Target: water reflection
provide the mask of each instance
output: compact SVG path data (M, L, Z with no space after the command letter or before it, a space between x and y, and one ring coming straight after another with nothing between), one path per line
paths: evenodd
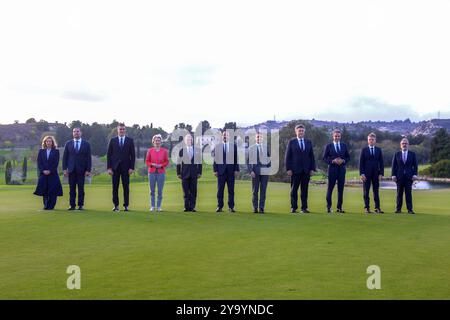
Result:
M432 182L424 181L415 181L413 185L413 189L420 190L424 190L441 189L450 188L450 184ZM380 188L385 189L396 189L397 187L395 182L391 181L382 181L380 184Z

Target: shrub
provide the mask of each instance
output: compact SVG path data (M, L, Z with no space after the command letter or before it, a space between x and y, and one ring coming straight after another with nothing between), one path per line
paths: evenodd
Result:
M441 160L438 162L425 169L420 172L422 175L426 175L438 178L450 178L450 160L448 159L444 159L446 160Z

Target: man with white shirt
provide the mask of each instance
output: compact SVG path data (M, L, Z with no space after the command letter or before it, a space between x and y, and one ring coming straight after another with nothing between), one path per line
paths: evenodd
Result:
M341 131L338 129L334 129L332 133L333 142L326 146L324 152L323 159L328 165L328 184L326 200L327 202L327 212L332 214L332 196L333 190L337 182L338 190L337 213L344 213L343 206L343 195L345 183L346 165L349 161L350 157L347 145L341 141Z
M291 203L291 213L296 213L298 206L298 189L301 188L301 213L309 213L308 204L308 189L310 178L316 170L316 165L312 141L305 139L305 134L306 130L305 126L300 124L295 127L296 137L291 139L286 147L285 162L287 173L291 180L291 189L290 193Z
M218 189L217 193L218 205L215 212L219 213L222 212L224 204L224 193L225 185L227 185L228 193L228 210L231 214L235 212L234 192L235 182L235 178L239 173L238 154L236 142L230 140L230 135L228 131L224 130L222 134L222 142L216 145L212 155L214 160L213 169L214 174L217 178L218 184Z
M370 206L370 189L372 186L375 205L375 213L383 213L380 207L379 189L380 181L384 175L384 161L381 148L376 146L376 136L374 133L370 133L367 138L368 146L362 149L359 163L360 177L363 184L363 195L365 207L365 213L369 214L371 213Z
M269 168L271 164L269 160L270 156L268 152L267 144L263 143L263 134L259 132L255 136L255 144L248 148L248 158L247 167L252 179L252 198L253 212L264 214L267 187L269 179L269 174L262 168Z
M68 177L70 189L70 206L68 210L72 211L76 209L75 204L76 203L77 189L78 187L78 210L83 210L85 193L84 190L85 177L90 175L92 166L91 151L90 144L81 138L82 134L81 129L76 126L73 130L73 140L68 141L65 145L62 165L64 176Z
M107 157L107 170L109 175L112 176L112 198L114 206L113 209L114 212L119 212L119 195L118 195L120 180L122 180L123 194L124 200L123 204L125 212L129 211L129 193L130 175L134 172L135 166L135 148L133 139L126 136L126 127L124 123L120 123L117 128L117 136L111 139L108 146Z
M415 152L409 151L409 139L403 138L400 143L401 151L396 152L392 161L392 180L396 182L397 186L397 200L395 213L401 213L403 202L403 194L405 194L406 202L408 213L413 214L412 189L413 181L418 179L418 163Z
M184 212L196 212L197 187L198 181L202 174L202 167L201 148L198 149L194 147L192 134L187 134L184 139L184 143L183 147L180 151L176 169L178 178L181 179L184 199ZM195 163L197 159L199 163Z

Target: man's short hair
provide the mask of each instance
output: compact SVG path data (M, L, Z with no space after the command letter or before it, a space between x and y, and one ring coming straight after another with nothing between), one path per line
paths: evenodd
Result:
M376 134L372 132L372 134L371 132L368 136L368 138L375 138L376 140Z
M72 128L72 131L77 129L78 130L81 132L81 128L79 127L76 127Z
M337 128L335 128L332 133L332 134L339 133L340 135L341 131L341 130Z
M399 142L401 143L405 141L409 144L409 140L406 138L401 138L403 139Z
M119 128L120 127L126 127L124 123L118 123L117 127Z
M295 130L299 129L300 128L305 129L305 126L302 124L298 124L295 126Z

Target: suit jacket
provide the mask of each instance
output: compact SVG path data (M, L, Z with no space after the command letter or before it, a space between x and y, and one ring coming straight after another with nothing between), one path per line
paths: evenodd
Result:
M392 170L391 175L397 177L397 179L404 179L402 178L412 179L413 176L418 174L418 162L416 156L414 152L408 150L407 160L404 164L402 157L402 151L397 151L393 157L392 166Z
M371 155L370 148L367 146L361 150L359 165L360 175L364 175L367 177L377 177L380 175L384 176L384 160L381 148L374 146L374 155Z
M125 136L123 147L120 147L119 141L119 137L115 137L110 140L107 153L107 169L112 168L110 169L116 170L120 164L122 168L127 170L132 169L134 170L135 166L135 148L133 139Z
M218 173L218 175L223 175L227 173L230 174L235 172L233 171L240 171L238 161L237 151L237 147L236 143L229 142L229 147L234 146L234 155L233 159L231 163L226 163L226 155L224 151L223 153L224 145L222 141L221 143L217 144L214 149L212 153L214 160L213 167L213 171ZM222 155L222 161L223 162L219 163L218 158ZM231 150L228 151L231 152Z
M257 175L261 175L261 168L267 168L271 167L270 156L270 150L269 150L267 145L263 145L262 148L263 148L262 153L258 155L258 148L256 144L249 147L248 151L247 168L249 173L253 172Z
M347 163L350 159L350 155L349 154L348 149L345 143L340 142L340 151L338 154L336 151L333 143L326 145L323 156L323 161L325 161L328 165L328 173L339 170L340 167L345 168ZM339 166L339 165L332 163L332 161L339 157L345 161L342 165Z
M186 162L183 161L184 154L188 156L188 151L186 147L184 147L180 150L179 155L179 159L178 163L176 167L177 176L179 176L180 175L182 179L197 178L199 174L200 176L202 173L202 164L196 164L195 161L195 155L199 153L198 152L196 148L193 149L194 154L190 161L186 163Z
M62 196L63 192L62 187L58 173L58 169L60 154L58 149L51 149L51 151L48 160L46 149L40 149L38 155L37 161L38 171L39 176L37 185L34 193L35 195L44 196L53 195ZM43 170L50 170L50 175L44 175Z
M63 156L63 160L62 167L63 165L63 170L67 170L69 173L76 172L81 174L86 172L86 171L90 172L92 168L92 164L91 151L90 145L87 141L82 139L78 153L75 149L75 144L73 140L70 140L66 143Z
M287 171L291 170L295 174L305 173L309 174L311 170L316 171L315 155L314 157L313 145L311 141L307 139L304 139L305 150L303 152L301 149L297 138L295 137L289 141L286 148L285 157L285 165Z

